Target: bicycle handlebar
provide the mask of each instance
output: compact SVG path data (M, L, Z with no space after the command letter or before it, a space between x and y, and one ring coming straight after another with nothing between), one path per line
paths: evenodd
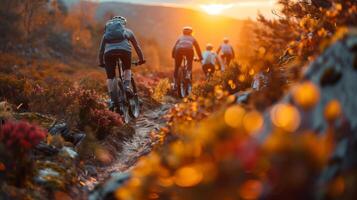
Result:
M141 64L140 61L136 61L132 62L132 66L133 65L137 66L142 65L146 63L145 59Z
M202 61L198 58L194 58L194 61L196 62L200 62Z

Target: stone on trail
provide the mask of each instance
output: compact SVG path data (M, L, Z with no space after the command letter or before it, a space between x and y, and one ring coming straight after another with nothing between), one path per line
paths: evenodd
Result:
M129 180L131 176L130 173L125 172L123 173L113 173L109 179L102 185L100 185L90 194L89 199L90 200L98 200L115 199L114 196L115 191L120 187L128 180Z

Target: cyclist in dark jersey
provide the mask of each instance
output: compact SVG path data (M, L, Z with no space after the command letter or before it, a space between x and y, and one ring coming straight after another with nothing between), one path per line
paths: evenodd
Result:
M182 63L184 56L187 59L188 73L192 79L192 66L194 58L194 47L196 51L200 60L202 60L203 59L199 45L195 38L192 35L193 29L190 27L184 27L183 30L183 35L179 37L172 51L172 56L175 60L174 82L174 89L178 89L177 88L178 71Z
M130 93L131 91L130 87L131 81L132 45L133 46L139 58L138 65L145 63L144 57L141 49L133 32L125 27L127 20L123 17L117 16L109 20L106 25L106 29L110 24L120 23L123 29L122 36L110 40L103 36L100 47L99 56L99 60L100 66L105 68L107 76L107 81L108 91L111 97L114 104L118 104L117 99L113 97L113 91L118 91L118 80L116 77L116 65L119 60L121 60L124 73L124 86L126 91Z

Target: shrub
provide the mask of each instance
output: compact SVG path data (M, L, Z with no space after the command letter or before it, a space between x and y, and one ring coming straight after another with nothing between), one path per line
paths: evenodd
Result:
M42 141L46 137L47 133L37 126L29 124L30 123L22 121L20 122L6 122L2 127L0 134L0 142L4 144L7 149L15 153L18 156L23 156L27 151L32 149Z
M28 122L22 121L18 122L8 121L1 127L0 134L0 144L6 151L0 153L0 162L4 162L6 166L7 171L8 180L14 180L16 185L20 186L24 184L27 177L33 173L33 163L29 157L30 150L37 146L41 141L45 139L47 133L39 127L35 125L29 124Z
M233 64L224 71L223 73L219 71L215 73L211 80L201 82L193 86L193 94L196 96L207 97L210 95L214 94L215 91L218 85L222 90L230 93L231 94L244 90L250 87L252 79L254 75L255 71L250 69L250 70L238 64Z
M91 123L94 129L95 131L96 129L97 136L98 138L102 138L114 127L118 127L122 125L123 125L123 123L122 119L118 114L108 110L103 110L95 109L91 111Z
M31 100L29 104L30 111L37 112L54 115L60 118L64 118L65 112L62 111L66 110L75 100L75 96L65 95L70 91L72 87L72 83L62 80L53 80L52 84L46 85L48 84L36 84L32 87Z
M91 127L95 127L92 120L92 110L102 110L106 109L105 97L98 93L94 90L88 89L78 86L75 86L65 93L65 96L68 98L73 99L73 101L67 108L68 113L66 116L67 121L73 126L77 127L82 130L87 126Z
M31 84L27 81L23 79L19 79L14 76L0 76L0 86L1 84L0 91L0 101L6 100L12 103L17 105L22 104L26 105L29 101L29 97L31 90Z
M154 89L153 98L155 100L159 102L163 101L165 96L167 95L171 87L170 84L169 79L164 79L160 80Z

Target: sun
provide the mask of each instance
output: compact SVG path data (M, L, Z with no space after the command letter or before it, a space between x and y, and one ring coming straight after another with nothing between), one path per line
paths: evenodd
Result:
M232 5L230 4L205 4L200 6L202 10L211 15L218 15L220 14L225 10L232 7Z

